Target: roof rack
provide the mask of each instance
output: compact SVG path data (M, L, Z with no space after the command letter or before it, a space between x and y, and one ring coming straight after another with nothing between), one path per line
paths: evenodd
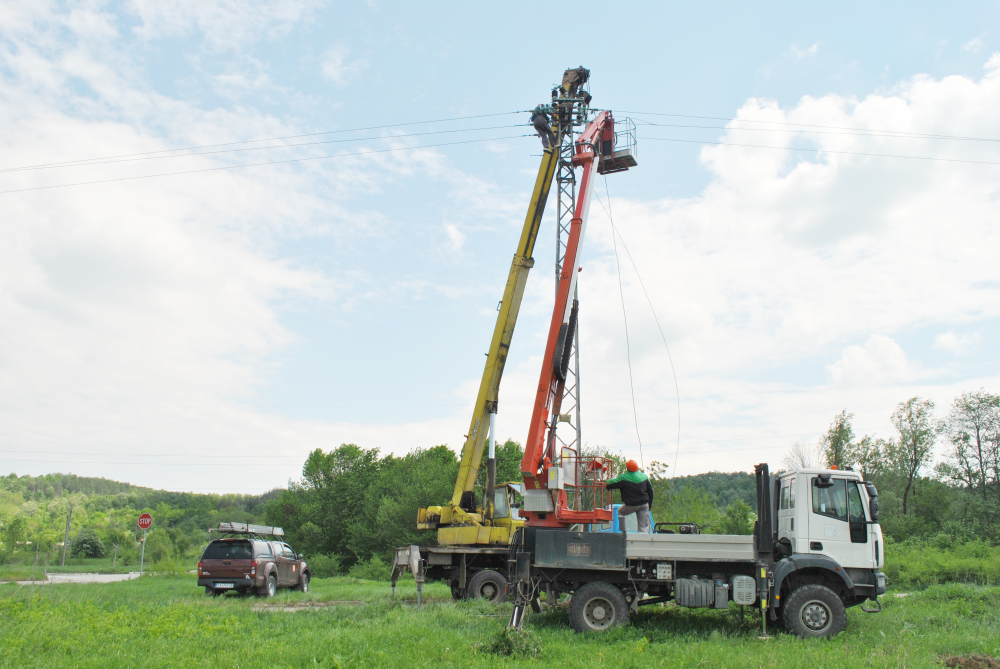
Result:
M232 522L226 523L221 521L217 529L209 529L209 533L216 531L221 533L232 534L254 535L261 536L267 535L276 536L284 536L284 532L281 527L257 525L253 524Z

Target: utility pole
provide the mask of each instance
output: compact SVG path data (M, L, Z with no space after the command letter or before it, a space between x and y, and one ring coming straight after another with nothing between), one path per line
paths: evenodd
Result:
M68 543L69 543L69 538L72 510L72 504L70 501L66 524L62 553L61 566L65 566L65 562Z
M588 90L589 70L579 68L565 72L563 85L553 90L552 106L554 111L559 155L559 160L556 177L557 191L557 205L555 287L557 292L576 202L576 173L572 161L575 149L574 142L577 129L586 125L589 120L589 104L591 97ZM579 454L582 447L579 345L580 339L580 327L577 321L561 406L562 424L556 436L559 448L571 448ZM578 289L572 298L578 301ZM558 450L552 457L562 457Z

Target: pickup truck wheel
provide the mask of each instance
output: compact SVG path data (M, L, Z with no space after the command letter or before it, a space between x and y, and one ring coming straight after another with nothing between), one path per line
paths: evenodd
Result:
M264 585L258 589L258 595L264 597L273 597L277 591L277 584L275 576L272 574L267 577Z
M505 600L507 595L507 583L505 578L497 572L492 570L482 570L473 575L468 584L467 594L467 598L472 599L481 598L487 600L491 603L499 603Z
M783 620L786 628L801 638L819 637L828 638L840 633L846 628L846 608L838 595L830 589L822 585L808 584L795 589L784 605Z
M308 592L309 588L310 577L308 573L303 573L301 579L299 583L295 588L295 590L305 593Z
M577 632L602 632L614 626L627 624L629 617L629 607L624 595L617 587L605 582L591 582L582 587L574 593L570 602L569 613L571 624Z
M215 597L219 596L221 593L213 588L209 586L205 586L205 591L206 595L207 595Z

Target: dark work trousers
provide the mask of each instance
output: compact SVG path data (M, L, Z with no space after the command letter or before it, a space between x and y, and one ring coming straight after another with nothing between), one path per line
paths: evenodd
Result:
M555 137L553 132L550 127L548 120L542 114L537 114L532 116L532 124L541 139L543 145L543 149L548 149L555 145Z

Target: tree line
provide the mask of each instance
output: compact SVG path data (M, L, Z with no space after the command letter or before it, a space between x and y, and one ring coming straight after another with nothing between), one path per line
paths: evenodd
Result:
M410 543L434 543L435 533L416 530L417 508L450 501L459 467L458 455L446 446L418 448L399 456L344 443L330 451L316 449L306 458L300 479L264 495L206 495L152 490L107 480L58 474L41 477L0 476L0 559L24 560L58 551L64 535L66 518L72 508L71 544L79 554L98 556L117 544L126 564L137 557L138 544L135 520L142 510L154 514L154 529L147 544L147 559L188 559L197 555L208 539L207 529L222 521L260 522L284 527L291 544L330 574L388 561L396 547ZM937 543L978 539L1000 544L1000 397L980 389L959 395L943 417L936 417L934 403L916 396L900 403L891 414L892 436L855 435L850 411L839 412L817 445L794 444L783 463L786 468L829 466L860 468L880 491L883 530L890 539L933 538ZM653 461L647 468L656 494L653 515L657 522L697 522L705 532L749 534L752 530L756 505L754 476L745 472L714 472L671 479L667 465ZM509 439L497 447L497 482L520 481L521 445ZM624 467L624 456L604 448L590 449L588 454L610 456L617 472ZM934 464L933 457L937 445L943 446L946 458ZM485 483L485 467L480 472L480 490Z
M933 400L913 397L899 403L890 417L894 434L886 438L855 434L852 424L853 414L845 410L837 414L815 450L801 444L794 445L784 462L787 467L833 466L858 468L879 488L883 530L898 540L944 534L957 540L982 539L995 543L1000 542L1000 396L981 389L964 392L954 399L945 417L937 417ZM935 446L944 446L944 459L933 464Z

